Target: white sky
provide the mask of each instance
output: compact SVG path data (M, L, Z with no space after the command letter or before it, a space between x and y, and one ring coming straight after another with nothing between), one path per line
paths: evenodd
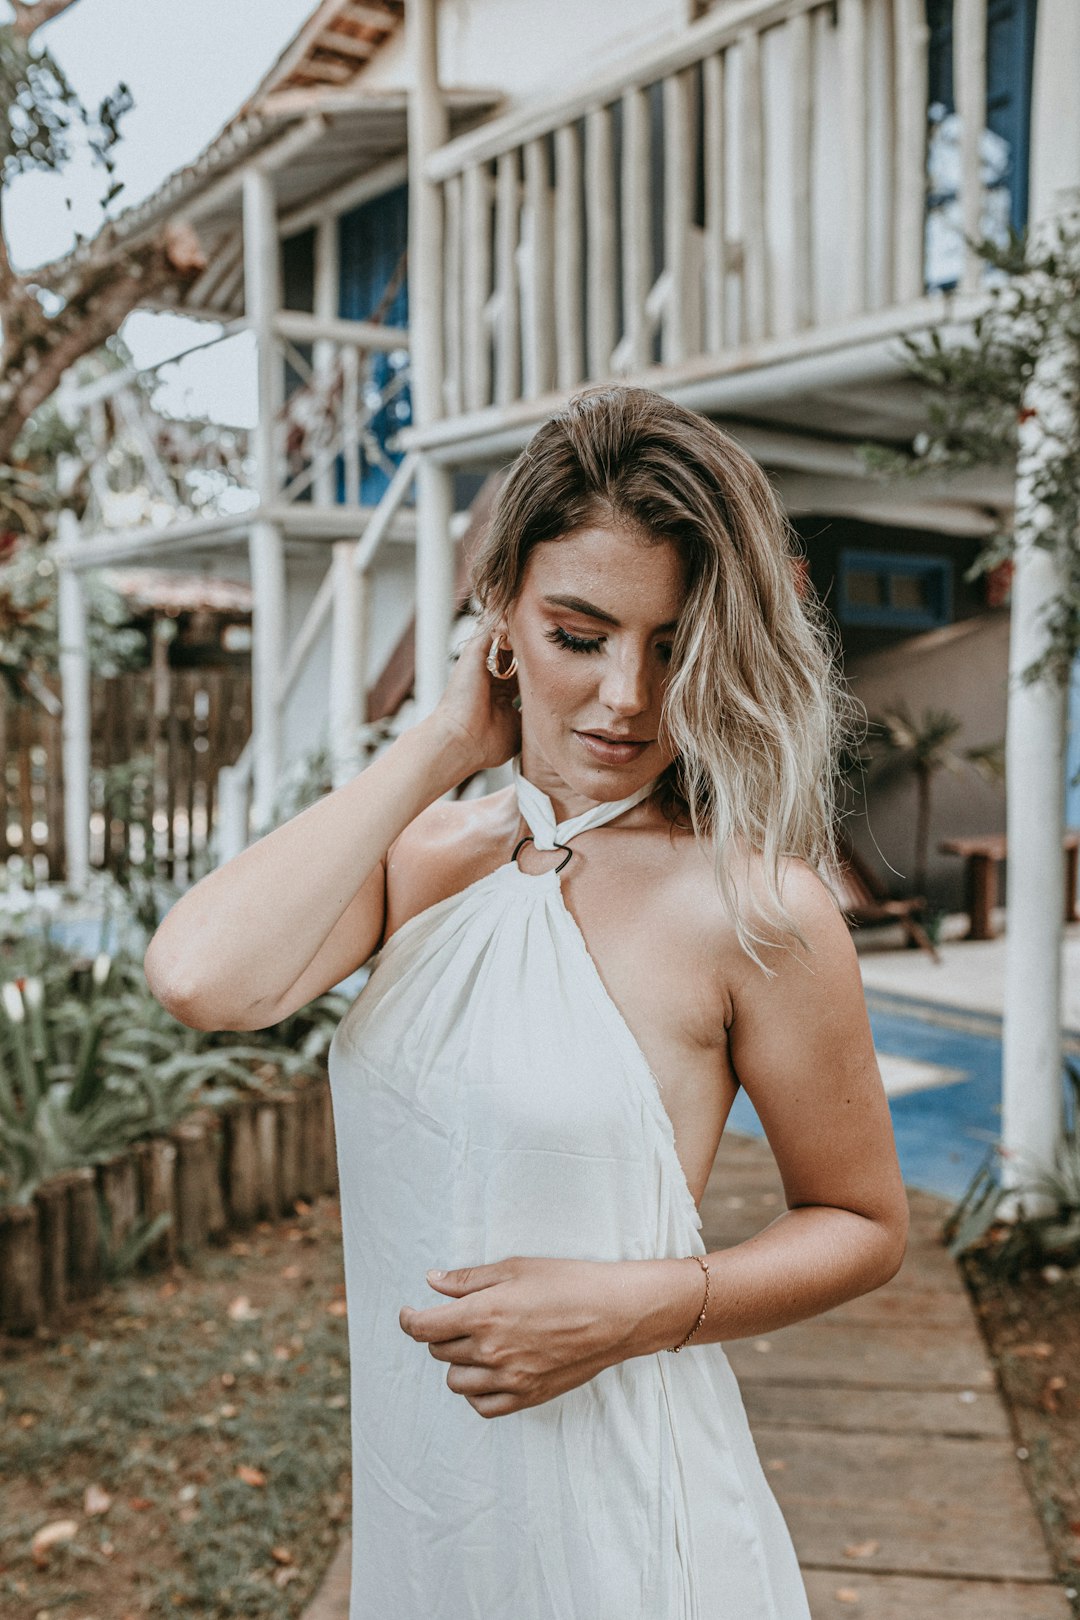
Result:
M81 0L39 33L90 111L121 81L127 83L136 103L121 122L122 139L114 149L117 179L126 183L108 210L113 215L151 193L168 174L196 158L238 108L313 9L317 0L126 0ZM99 201L108 184L106 173L81 151L60 176L37 172L16 178L5 192L4 221L15 266L22 271L62 255L73 244L75 232L94 235L104 220ZM251 423L254 405L250 344L245 334L165 371L158 402L169 411L207 413L224 422ZM211 335L213 327L174 316L135 313L121 330L139 365L149 365ZM10 6L0 0L0 20L10 20Z

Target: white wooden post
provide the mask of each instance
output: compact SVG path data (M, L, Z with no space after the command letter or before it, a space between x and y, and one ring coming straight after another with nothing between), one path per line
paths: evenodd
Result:
M840 0L839 13L842 84L844 158L846 179L845 215L846 269L844 314L854 316L864 312L867 306L867 194L868 172L867 131L867 53L865 0Z
M443 223L440 190L423 173L429 154L447 141L448 121L438 82L436 0L412 0L405 13L410 69L408 128L410 209L409 230L409 293L412 399L414 421L424 427L440 417L442 406L443 331L442 274ZM452 474L424 454L418 463L416 482L417 522L416 559L416 719L422 718L439 702L450 668L450 635L453 619L453 552L450 533Z
M90 684L84 583L81 572L70 562L58 564L58 598L59 667L62 698L61 740L64 790L63 799L66 878L66 888L76 894L84 893L89 876L90 768ZM64 548L79 541L79 525L75 513L65 508L58 513L57 538Z
M791 276L793 325L796 330L804 330L812 325L814 313L813 263L812 151L813 131L811 24L809 12L794 15L787 26L791 68L792 137L791 154L792 171L793 241Z
M760 33L751 25L740 36L742 71L742 172L744 179L741 198L743 251L742 258L741 295L743 338L748 344L760 341L767 334L771 304L765 237L765 191L764 104Z
M663 82L664 168L664 267L669 277L669 292L661 333L661 358L664 363L677 364L698 350L698 333L696 329L697 302L691 285L690 268L693 192L691 139L692 83L689 71L670 74Z
M645 90L635 85L624 92L622 99L622 186L621 205L624 331L620 347L626 355L626 368L631 374L644 370L652 357L645 303L650 289L652 265L651 240L652 236L649 103Z
M1007 920L1003 1036L1002 1146L1006 1154L1001 1177L1008 1188L1030 1179L1038 1167L1050 1167L1062 1135L1062 936L1064 904L1063 850L1067 685L1050 677L1033 684L1010 686L1006 735L1007 822L1009 846L1006 883ZM1072 0L1043 0L1037 18L1032 120L1031 229L1035 239L1061 214L1080 204L1080 103L1075 93L1075 62L1080 59L1080 10ZM1075 439L1077 424L1069 421L1058 383L1061 352L1048 346L1038 365L1030 399L1037 411L1022 425L1016 499L1017 540L1010 621L1010 678L1045 648L1045 611L1064 589L1061 566L1054 555L1034 543L1041 522L1030 484L1056 426ZM1023 1206L1035 1214L1048 1212L1048 1200L1013 1193L999 1211L1009 1218Z
M527 142L524 150L526 239L527 249L525 286L526 298L525 342L523 346L524 398L535 397L550 390L554 380L554 265L552 235L553 197L548 175L547 139L540 137Z
M555 136L556 175L555 276L556 378L558 388L566 390L576 387L582 379L584 368L583 250L582 245L582 145L577 124L570 123L559 126Z
M332 782L335 789L350 780L362 766L357 734L364 717L366 678L366 617L368 582L366 573L355 568L354 559L357 543L354 539L334 542L332 549L333 586L330 653L329 731Z
M615 260L616 236L612 125L612 111L607 106L591 110L586 121L585 185L586 189L587 360L589 380L602 381L611 375L613 354L617 338L615 313L616 309Z
M986 117L987 77L987 0L955 0L953 28L955 103L960 122L961 170L961 207L965 241L960 291L977 291L981 281L982 263L967 241L981 238L982 198L981 150Z
M253 165L245 170L243 184L245 307L257 344L258 406L253 442L256 489L260 510L249 530L249 551L253 604L252 690L254 814L257 825L269 817L281 772L282 730L277 684L285 653L285 575L283 537L278 527L261 514L275 501L280 481L275 420L283 395L283 377L273 329L274 318L280 306L279 246L272 176Z
M893 295L896 303L910 302L922 295L924 280L924 220L926 185L926 124L929 32L925 12L925 0L895 0L894 23L896 166L893 259Z
M314 252L314 313L328 319L337 319L340 311L339 221L335 214L323 214L316 225ZM313 367L321 398L325 398L332 378L336 349L332 341L321 339L314 344ZM336 504L336 464L331 461L317 473L313 482L313 498L317 504L330 505Z
M463 383L466 410L480 410L491 402L491 373L490 340L487 309L491 286L492 247L491 230L491 183L487 163L468 166L463 176L463 214L464 218L462 339L464 348Z
M727 252L725 209L725 61L723 53L714 53L704 60L702 74L705 214L704 309L704 340L708 354L722 353L725 343Z
M495 275L496 279L495 400L500 405L508 405L518 398L520 390L520 329L517 260L520 227L521 191L519 176L519 150L514 149L498 155L496 165Z

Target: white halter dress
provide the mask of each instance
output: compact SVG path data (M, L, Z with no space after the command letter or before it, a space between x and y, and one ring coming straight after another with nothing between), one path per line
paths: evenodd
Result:
M451 1298L428 1285L426 1270L490 1263L513 1255L619 1261L705 1253L700 1217L682 1169L658 1082L612 998L562 897L559 872L569 855L542 875L528 875L512 860L405 921L373 958L371 975L334 1033L329 1059L339 1171L351 1369L353 1528L350 1620L812 1620L792 1539L759 1460L737 1382L719 1342L631 1357L549 1402L497 1417L484 1417L445 1383L448 1366L400 1328L399 1309L444 1304ZM521 775L519 755L512 764L518 803L538 849L552 849L618 816L648 795L655 783L556 825L550 798Z

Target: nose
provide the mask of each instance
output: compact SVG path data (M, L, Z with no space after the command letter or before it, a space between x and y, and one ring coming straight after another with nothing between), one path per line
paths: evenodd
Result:
M605 707L614 714L627 715L639 714L648 708L650 703L649 673L646 656L631 648L626 648L606 661L598 695Z

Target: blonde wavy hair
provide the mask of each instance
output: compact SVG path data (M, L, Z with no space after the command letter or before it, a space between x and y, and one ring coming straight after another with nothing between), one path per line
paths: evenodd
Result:
M677 545L686 566L687 596L674 637L658 739L676 756L662 775L655 794L669 820L712 842L718 889L742 949L769 975L773 974L753 945L776 942L752 927L740 904L728 857L735 846L759 853L772 924L807 947L806 937L781 895L780 861L798 856L822 877L838 863L837 831L843 755L861 740L860 709L841 676L836 631L800 566L802 549L761 466L715 423L645 388L608 387L581 392L539 428L510 469L495 502L490 524L470 559L471 588L480 624L490 633L518 596L530 549L594 524L619 522L648 543L666 539Z

